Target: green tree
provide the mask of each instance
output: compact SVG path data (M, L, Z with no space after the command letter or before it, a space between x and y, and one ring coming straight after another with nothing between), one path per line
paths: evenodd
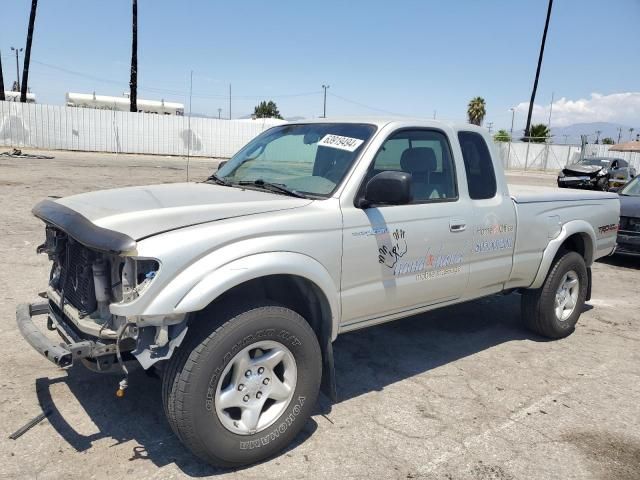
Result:
M545 143L550 137L550 131L547 125L541 123L539 124L532 124L530 131L530 137L523 137L522 141L534 143Z
M283 119L274 101L269 100L260 102L254 109L254 116L257 118L272 118Z
M508 131L504 130L506 129L500 129L494 136L494 141L499 142L510 142L511 140L511 136Z
M612 145L616 143L614 141L613 139L609 137L606 137L602 139L602 144L608 145Z
M470 100L468 105L467 114L469 123L480 126L482 123L486 114L486 105L485 100L481 97L475 97Z

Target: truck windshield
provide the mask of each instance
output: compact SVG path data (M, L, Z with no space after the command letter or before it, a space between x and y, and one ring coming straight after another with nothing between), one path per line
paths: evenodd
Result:
M218 171L216 177L230 185L253 185L257 187L267 184L282 186L291 191L315 197L328 197L336 189L375 130L374 126L365 124L343 123L314 123L277 126L266 131L247 144Z

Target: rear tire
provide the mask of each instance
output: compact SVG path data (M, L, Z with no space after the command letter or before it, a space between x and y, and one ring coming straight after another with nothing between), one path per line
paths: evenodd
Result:
M164 373L163 382L163 402L168 421L180 440L196 455L212 465L222 467L238 467L258 462L274 455L286 447L303 428L316 403L322 372L321 353L316 335L304 318L289 309L273 305L213 310L218 320L215 324L209 318L196 318L185 341L173 355ZM220 325L214 332L212 325Z
M575 330L575 326L582 312L588 289L588 276L585 262L581 254L571 251L559 254L548 275L541 289L523 291L521 307L522 316L528 328L537 333L548 338L555 339L567 337Z

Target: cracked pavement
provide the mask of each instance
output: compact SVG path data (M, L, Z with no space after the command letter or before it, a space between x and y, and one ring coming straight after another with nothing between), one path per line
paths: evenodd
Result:
M79 366L67 371L59 370L32 350L20 336L15 323L15 304L38 299L35 294L45 288L49 262L34 251L43 238L42 224L28 213L34 204L48 195L62 196L101 188L185 180L185 160L178 158L62 152L51 152L53 160L0 158L0 187L2 230L0 244L0 329L5 343L0 359L2 374L0 404L0 478L166 478L211 477L252 479L287 478L512 479L640 479L640 330L638 326L640 259L608 258L593 267L593 296L573 335L561 341L547 341L528 332L520 325L519 296L496 296L340 336L335 345L339 402L332 405L322 396L314 415L291 448L270 461L238 471L217 471L198 461L180 444L165 421L160 398L160 382L139 371L132 375L125 399L115 398L119 377L94 375ZM17 440L8 440L9 435L51 405L53 414ZM554 185L554 175L515 173L508 178L513 183ZM203 179L215 162L209 159L191 159L190 176Z

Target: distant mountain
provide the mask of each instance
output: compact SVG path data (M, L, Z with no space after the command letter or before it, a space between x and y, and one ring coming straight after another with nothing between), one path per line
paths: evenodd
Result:
M601 122L595 122L591 123L583 123L575 124L564 127L552 127L551 132L554 143L559 144L565 143L580 144L580 135L587 135L589 143L595 143L597 136L597 132L600 131L599 139L601 143L603 138L608 137L612 138L616 143L618 142L619 130L621 128L621 135L620 142L627 142L630 138L630 134L629 130L630 126L615 123ZM638 132L638 131L634 129L633 136L634 140Z

